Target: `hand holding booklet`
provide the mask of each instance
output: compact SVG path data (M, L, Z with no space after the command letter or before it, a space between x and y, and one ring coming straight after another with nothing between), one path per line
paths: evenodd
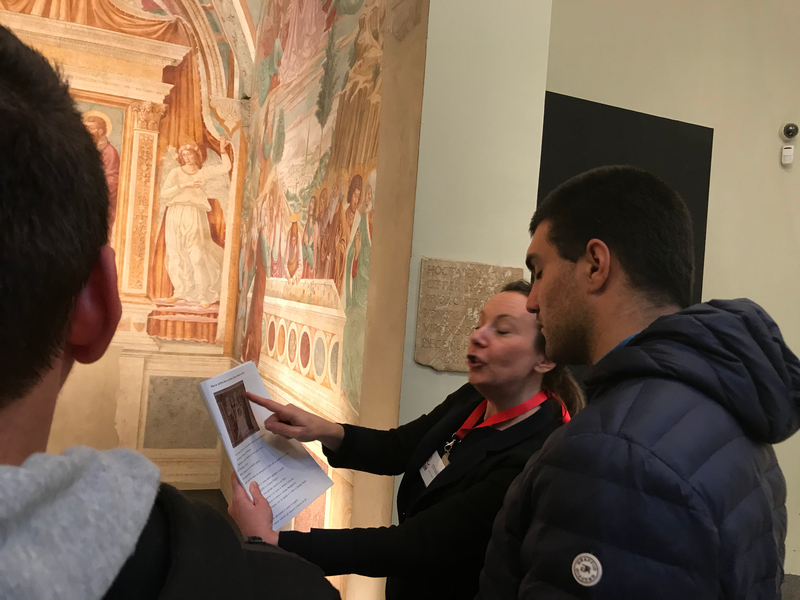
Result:
M332 485L332 481L301 444L295 440L288 440L265 430L263 423L273 412L248 400L246 396L247 391L262 397L270 397L253 362L246 362L215 377L201 382L199 388L237 477L250 498L249 483L255 480L273 510L273 528L277 530L299 513Z

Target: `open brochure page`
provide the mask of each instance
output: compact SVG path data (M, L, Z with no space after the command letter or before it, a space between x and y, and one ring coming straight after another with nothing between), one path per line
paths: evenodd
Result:
M250 496L248 488L251 481L255 481L273 509L273 527L277 530L300 512L330 487L333 483L308 452L299 442L281 437L266 431L262 423L272 412L247 400L246 391L264 397L270 397L254 364L247 362L199 384L200 391L219 432L223 445L240 482Z

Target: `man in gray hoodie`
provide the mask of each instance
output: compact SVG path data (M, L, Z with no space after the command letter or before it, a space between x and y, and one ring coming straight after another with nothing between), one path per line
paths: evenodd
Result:
M68 88L42 56L19 41L11 32L0 26L0 599L89 600L104 598L339 598L318 568L293 555L268 547L240 545L233 530L212 509L193 504L175 489L161 484L159 470L142 455L125 449L101 452L86 448L72 448L57 456L44 454L59 391L75 362L90 363L102 357L111 341L121 314L113 249L107 245L108 191L100 156L69 95Z

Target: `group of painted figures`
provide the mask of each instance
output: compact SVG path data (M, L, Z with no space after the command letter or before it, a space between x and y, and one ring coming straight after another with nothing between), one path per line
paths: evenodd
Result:
M360 255L365 243L371 245L372 234L375 175L374 170L365 181L361 174L343 175L329 188L325 186L315 192L300 212L292 213L275 180L270 186L266 198L256 209L251 226L252 257L259 256L269 277L282 278L295 282L305 279L330 279L334 281L337 291L344 302L345 296L344 284L357 276Z
M372 170L366 178L360 173L341 172L331 185L324 184L312 192L308 202L297 212L292 212L275 179L269 184L267 194L255 207L251 214L249 238L244 241L242 263L243 272L242 283L247 286L243 298L250 297L245 336L242 349L243 359L257 361L261 340L261 318L267 278L279 278L295 284L303 280L332 280L346 313L365 307L369 257L372 240L376 172Z

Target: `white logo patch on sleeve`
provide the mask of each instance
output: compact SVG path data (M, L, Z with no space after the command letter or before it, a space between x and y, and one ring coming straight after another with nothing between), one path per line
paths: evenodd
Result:
M602 576L602 566L599 560L593 555L589 553L582 553L574 558L572 565L572 570L573 576L578 583L583 586L588 587L596 585L600 580Z

